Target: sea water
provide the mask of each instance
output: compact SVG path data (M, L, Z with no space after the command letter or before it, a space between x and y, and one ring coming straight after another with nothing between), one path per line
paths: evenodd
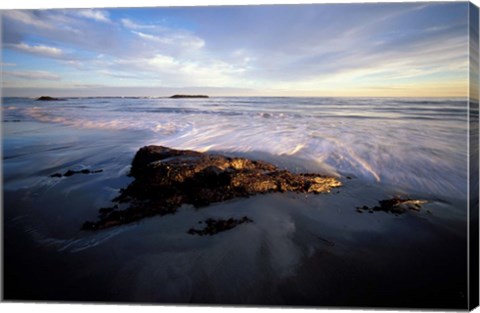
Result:
M4 268L6 298L61 301L184 303L350 306L402 306L459 308L466 304L466 230L467 208L468 107L466 99L234 97L199 99L92 97L46 102L25 98L4 98L2 105ZM219 203L200 209L184 206L174 215L145 219L139 222L96 232L80 231L82 223L97 218L99 208L112 205L111 200L133 180L128 175L131 159L139 148L149 144L265 160L293 172L316 172L337 177L345 185L328 195L270 194ZM355 208L362 205L373 206L381 200L396 196L427 200L423 210L398 216L382 212L358 213ZM187 230L208 218L225 218L249 216L255 222L212 236L201 237L188 234ZM49 176L69 170L102 169L101 173L60 178Z

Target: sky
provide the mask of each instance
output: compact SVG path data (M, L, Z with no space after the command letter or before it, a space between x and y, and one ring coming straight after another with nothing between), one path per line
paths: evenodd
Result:
M132 8L60 9L50 10L3 10L2 15L2 88L4 96L36 96L48 94L54 96L166 96L176 93L193 93L223 96L347 96L467 97L468 87L468 6L467 2L447 3L420 3L325 4Z

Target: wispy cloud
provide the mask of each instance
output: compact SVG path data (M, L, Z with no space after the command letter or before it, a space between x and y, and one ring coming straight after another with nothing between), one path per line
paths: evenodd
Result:
M162 38L160 38L153 35L148 34L141 32L136 31L132 31L133 34L135 34L144 39L160 42L162 42L165 40Z
M60 49L55 47L51 47L44 45L29 45L25 43L21 43L17 44L7 44L6 46L9 48L28 53L51 57L58 57L62 55L63 55L63 51Z
M105 11L101 10L87 9L83 9L79 10L75 10L76 15L89 19L95 20L95 21L107 23L111 23L111 21L109 17L109 13Z
M120 23L126 28L135 30L142 29L154 29L159 27L156 25L151 25L139 24L129 19L125 18L124 18L120 20Z
M49 29L53 28L55 26L43 20L38 18L32 11L18 10L6 10L2 12L3 17L5 18L14 20L24 24L29 25L40 28Z
M4 71L4 75L6 76L15 77L28 80L60 80L60 76L56 74L46 71Z
M177 86L220 86L225 87L234 84L243 83L237 75L243 72L243 68L215 59L204 59L202 62L182 60L166 55L158 54L153 57L149 58L119 59L109 63L108 66L112 71L127 70L131 72L137 73L137 78L142 77L149 81L153 80L163 85L172 87Z
M127 73L119 71L101 70L97 71L98 75L99 74L122 79L145 79L146 77L142 75L137 75L130 73L127 72Z
M174 31L170 32L166 31L159 35L158 36L149 34L142 32L136 31L132 31L132 33L138 36L143 39L167 45L175 45L179 47L187 47L191 49L198 49L202 48L205 44L204 40L187 32L181 31Z

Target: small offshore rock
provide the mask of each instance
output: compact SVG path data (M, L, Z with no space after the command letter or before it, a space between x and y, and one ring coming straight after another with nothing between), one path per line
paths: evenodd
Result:
M63 99L47 96L42 96L38 98L37 97L36 101L59 101L63 100Z
M205 95L188 95L180 94L176 94L169 97L173 99L184 98L209 98L209 96Z

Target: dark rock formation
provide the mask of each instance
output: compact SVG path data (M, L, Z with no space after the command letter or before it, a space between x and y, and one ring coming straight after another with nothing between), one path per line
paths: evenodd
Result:
M208 235L214 235L220 232L226 231L231 229L241 224L246 223L250 223L254 221L249 218L245 216L243 218L239 219L230 218L226 220L222 219L214 219L210 218L205 221L206 226L202 229L195 229L193 228L189 229L187 233L193 235L197 235L201 236ZM204 222L199 222L202 223Z
M174 213L183 204L190 204L196 207L206 206L211 203L224 201L238 197L246 197L261 193L292 191L302 193L328 193L333 188L342 186L337 179L316 174L295 174L286 170L282 170L271 164L261 161L255 161L244 158L234 158L220 155L216 155L187 150L177 150L159 146L148 146L140 149L134 158L130 175L136 178L126 189L122 189L118 197L113 200L120 203L129 203L129 207L124 210L114 210L101 216L98 222L87 222L83 225L83 229L100 229L115 225L128 223L150 216Z
M42 96L38 98L37 97L36 101L59 101L63 100L63 99L51 97L49 96Z
M93 174L103 172L103 170L102 169L98 170L92 170L84 169L79 171L69 170L63 174L59 173L56 173L49 176L52 177L69 177L76 174Z
M206 95L187 95L177 94L170 97L170 98L174 99L181 98L210 98Z
M369 207L365 206L361 207L357 207L357 212L362 213L366 211L372 213L377 211L381 211L389 213L392 213L397 215L405 213L409 210L414 211L420 211L422 205L428 201L422 200L405 199L395 198L391 199L383 200L379 201L379 206Z

